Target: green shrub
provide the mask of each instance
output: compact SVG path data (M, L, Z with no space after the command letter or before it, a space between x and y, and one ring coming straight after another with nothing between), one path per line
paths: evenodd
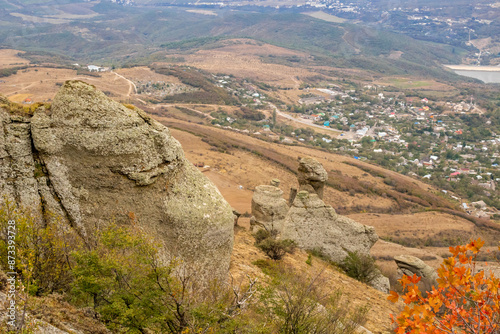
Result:
M47 221L43 221L27 209L21 208L4 197L0 203L0 269L5 271L17 271L21 279L32 295L41 295L56 292L64 292L68 290L72 279L70 270L71 266L71 252L81 246L81 240L74 230L59 218L52 216L46 212L45 214ZM12 270L7 261L9 246L12 242L15 230L15 246L16 268ZM15 221L15 225L9 224Z
M255 245L257 245L266 239L270 237L271 237L272 233L267 230L263 229L259 229L258 231L254 233L255 243Z
M360 254L357 252L348 252L348 256L339 264L341 268L345 271L347 275L355 279L364 283L369 283L376 277L378 273L378 269L375 264L375 260L371 256L367 254Z
M269 231L262 229L253 234L256 240L255 245L263 251L273 260L279 260L283 258L286 253L293 253L296 247L295 241L288 239L277 239L277 231L273 230Z

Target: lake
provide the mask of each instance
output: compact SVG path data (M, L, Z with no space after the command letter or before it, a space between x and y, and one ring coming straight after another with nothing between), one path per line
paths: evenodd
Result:
M482 71L460 70L454 70L455 73L464 76L475 78L480 80L486 83L500 83L500 71Z
M453 70L457 74L478 79L486 83L500 83L500 67L496 66L485 66L481 67L466 65L444 65Z

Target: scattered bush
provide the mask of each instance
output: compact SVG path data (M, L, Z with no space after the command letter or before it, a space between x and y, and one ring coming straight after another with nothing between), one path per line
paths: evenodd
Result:
M277 239L277 231L273 230L269 231L261 229L255 233L254 236L256 240L255 245L263 251L273 260L281 260L286 253L293 253L296 247L296 243L292 240L288 239L280 240L282 239Z
M332 334L353 334L358 332L358 327L365 323L368 310L366 306L355 308L350 307L347 300L342 298L342 293L338 290L326 292L326 283L321 276L322 272L315 275L310 275L295 272L290 268L279 263L269 263L267 267L272 280L261 296L260 304L256 305L267 321L270 325L267 332L272 333L294 334L305 333Z
M0 69L0 77L7 77L12 75L17 74L18 71L24 69L29 68L26 66L20 66L22 67L17 67Z
M356 252L348 252L348 256L339 264L341 268L345 271L347 275L357 280L367 284L371 282L378 274L378 270L375 264L375 260L371 256L367 254L360 254Z
M47 217L48 223L36 218L28 210L20 208L5 198L0 205L0 268L5 269L9 268L7 261L8 257L8 247L15 231L16 269L7 271L17 271L25 285L29 287L29 292L33 295L41 295L56 292L63 292L68 290L71 282L71 252L81 246L81 240L74 230L56 217ZM8 224L15 221L15 225ZM15 226L15 230L11 227Z

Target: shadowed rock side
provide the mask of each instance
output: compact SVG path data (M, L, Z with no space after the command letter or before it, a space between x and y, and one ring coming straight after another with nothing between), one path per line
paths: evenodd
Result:
M5 110L0 107L0 194L15 200L25 206L32 208L40 213L39 209L41 205L38 189L37 181L34 177L35 171L35 161L32 152L32 145L29 119L18 115L11 115Z
M233 216L231 208L213 184L185 159L181 146L170 134L167 128L152 119L141 110L128 108L110 99L90 85L79 81L69 81L63 86L54 99L50 110L38 110L29 123L15 123L4 119L8 114L2 113L3 136L4 144L0 141L0 155L8 157L1 162L10 161L10 167L3 164L1 172L5 170L20 176L17 181L2 185L1 191L11 195L24 205L42 203L44 210L61 213L84 238L90 226L114 219L121 223L129 223L132 217L151 235L163 244L167 254L180 257L186 264L202 271L207 276L223 279L228 271L233 239ZM10 149L9 142L16 142L16 149ZM23 159L28 159L23 168L18 166ZM28 193L24 195L22 189L29 189Z

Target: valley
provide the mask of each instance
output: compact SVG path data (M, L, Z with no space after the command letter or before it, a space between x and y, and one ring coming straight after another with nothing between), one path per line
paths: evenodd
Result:
M241 215L235 228L232 255L226 252L232 285L242 285L254 278L270 286L274 263L258 245L252 230L252 200L259 186L278 182L286 203L299 187L299 158L312 157L323 166L328 178L325 184L323 201L339 214L374 228L379 238L369 252L382 274L389 278L391 289L399 291L396 255L416 256L436 270L450 254L450 248L477 238L484 240L486 253L479 260L476 268L483 270L488 262L496 274L500 273L498 243L500 239L500 86L493 80L479 80L456 74L480 65L497 73L497 6L481 0L474 9L466 2L455 5L475 17L467 19L452 6L420 0L406 7L400 2L358 1L348 4L332 1L307 2L246 1L216 4L141 0L113 1L60 1L56 10L41 1L0 0L0 87L0 107L10 111L15 122L25 123L43 107L47 117L55 117L50 109L57 93L71 81L85 91L101 90L105 97L120 103L115 109L137 119L119 136L136 135L136 124L147 123L148 131L168 137L168 132L160 132L151 118L166 126L183 148L176 159L156 157L158 142L151 157L129 162L132 167L113 166L101 172L135 183L134 191L147 188L186 156L189 170L193 165L216 186L210 199L220 195ZM388 315L400 313L404 303L390 303L386 294L349 277L319 251L298 249L283 256L282 265L292 272L321 276L323 293L340 287L351 309L368 305L365 333L390 333L393 326ZM191 222L191 207L175 211L197 196L198 183L182 202L172 195L175 219L168 220L163 212L150 214L161 223L144 228L156 238L161 226L171 227L179 216ZM134 229L149 206L141 204L140 199L127 199L119 205L138 205L138 213L116 209L117 221L131 223ZM82 145L82 152L98 155L105 151L79 137L63 148ZM36 177L54 178L56 188L59 175L51 175L36 153ZM62 203L75 196L85 204L89 196L82 187L53 201ZM107 127L104 114L88 122L99 131ZM117 195L113 185L90 180L91 185ZM153 191L184 194L169 182ZM135 147L127 136L115 142L117 147ZM98 195L92 205L107 200L107 195ZM98 113L100 108L86 107L91 113ZM63 110L65 104L58 102L55 109ZM216 261L206 261L203 265L215 266ZM70 151L71 160L81 158ZM217 243L229 248L230 241ZM89 169L102 167L98 161ZM198 238L210 245L210 238ZM156 209L166 203L150 205ZM79 315L88 321L91 316ZM80 130L80 124L70 128Z

